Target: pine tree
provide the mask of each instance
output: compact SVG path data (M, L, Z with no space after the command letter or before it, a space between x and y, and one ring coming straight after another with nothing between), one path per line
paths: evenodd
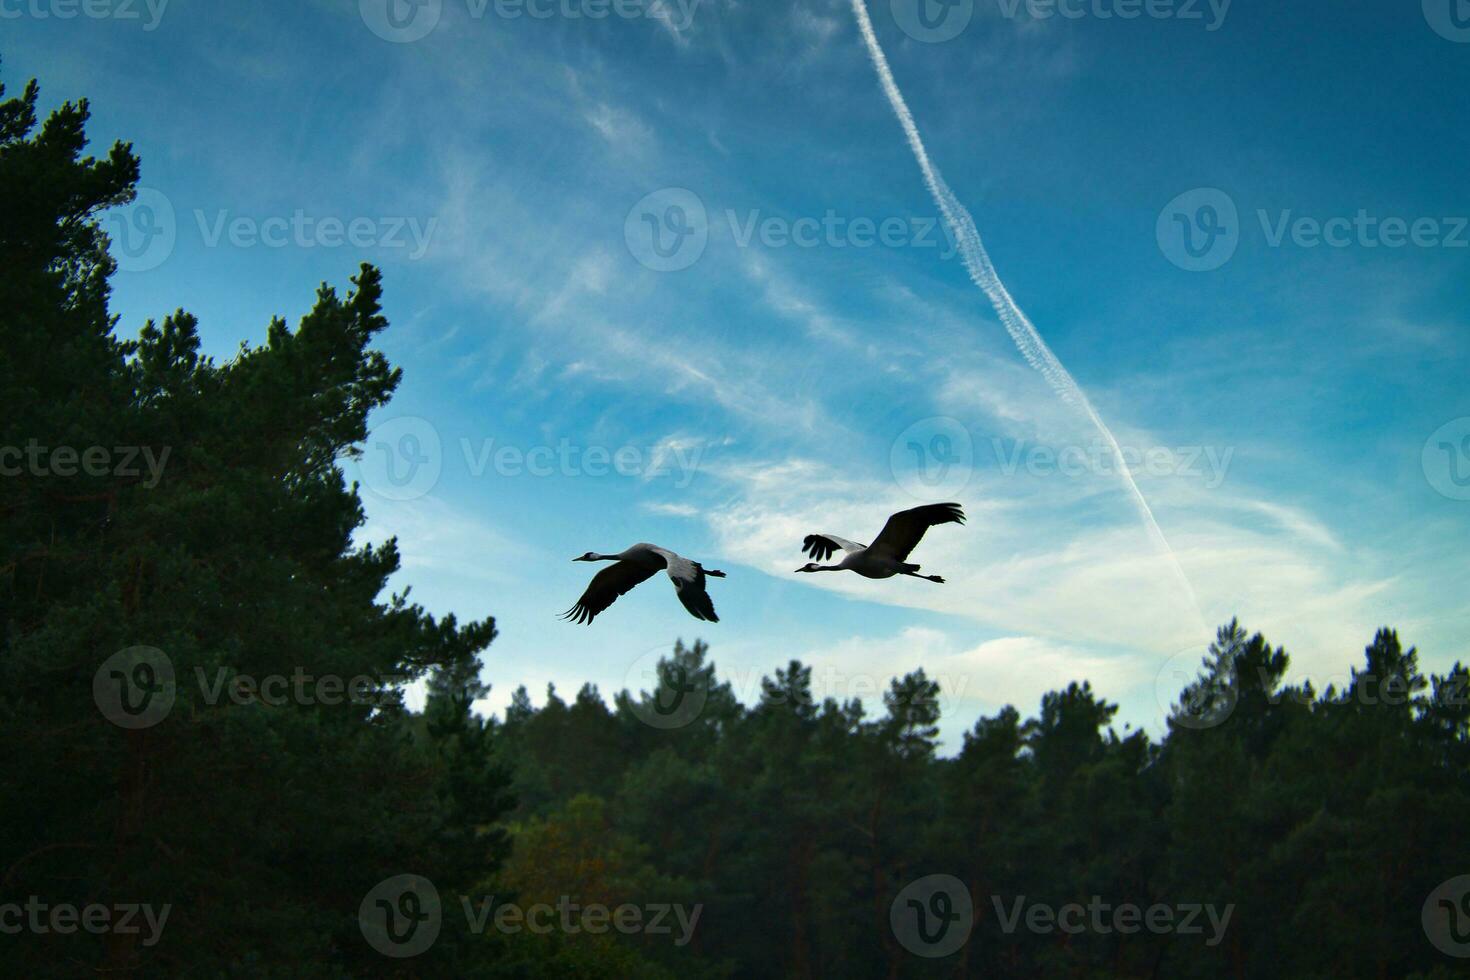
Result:
M399 562L395 544L353 546L363 507L338 466L366 436L368 414L390 398L400 376L370 344L383 327L380 275L365 265L345 297L325 285L295 330L275 319L263 344L219 365L200 355L196 320L183 311L144 325L136 341L118 340L107 307L111 263L97 215L132 198L138 163L124 144L102 161L84 156L86 104L62 105L36 130L37 85L0 106L0 324L3 446L37 446L41 462L6 480L0 536L0 740L9 750L0 777L5 799L42 801L38 807L7 806L0 816L0 866L5 892L81 904L172 906L162 942L146 945L135 932L25 934L6 950L8 965L33 977L85 968L120 975L246 971L328 976L386 966L357 930L357 905L377 880L409 870L450 883L464 873L466 819L481 828L498 817L496 778L480 761L417 739L398 691L434 667L467 679L494 633L492 622L437 621L403 596L380 599ZM117 464L117 452L151 453L159 469L142 477L123 465L78 472L71 455L95 446ZM485 741L461 715L461 738L480 756ZM475 852L481 875L495 867L493 846ZM142 704L147 718L116 709ZM448 940L433 955L453 955Z

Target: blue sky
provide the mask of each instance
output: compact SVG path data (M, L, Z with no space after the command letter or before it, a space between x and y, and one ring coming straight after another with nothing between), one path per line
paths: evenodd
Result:
M943 682L947 741L1005 702L1032 713L1042 692L1084 677L1123 707L1120 720L1159 728L1158 682L1234 614L1292 652L1295 677L1341 681L1378 624L1396 625L1433 671L1470 656L1464 555L1470 540L1470 399L1466 392L1470 243L1464 173L1470 33L1437 4L1164 3L1128 20L1129 0L1047 6L959 0L964 29L941 42L916 36L913 0L868 0L874 27L931 155L971 214L1007 287L1117 437L1195 595L1198 614L1147 532L1092 423L1028 365L955 254L843 0L621 4L596 20L597 0L559 0L545 19L467 0L404 4L390 23L383 0L240 5L103 0L74 18L64 0L4 0L0 45L8 85L39 75L45 103L90 97L95 147L130 138L143 160L144 207L113 218L149 246L125 260L114 299L124 333L182 306L198 315L208 351L221 358L262 337L271 315L301 316L321 280L343 285L363 259L384 267L391 327L380 343L406 377L375 441L426 458L413 484L395 487L372 450L362 470L372 539L398 533L414 597L436 612L496 616L502 633L486 657L494 711L516 687L636 686L648 654L698 635L748 700L761 677L794 656L815 664L819 693L865 697L920 664ZM721 624L695 624L659 581L633 592L587 629L559 622L591 571L570 557L650 539L731 573L713 588ZM933 530L914 558L950 584L798 575L800 537L816 530L867 540L892 510L945 498L964 503L970 524Z

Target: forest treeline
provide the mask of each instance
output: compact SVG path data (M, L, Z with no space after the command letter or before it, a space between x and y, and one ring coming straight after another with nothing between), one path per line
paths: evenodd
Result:
M400 377L371 344L384 327L379 271L365 265L344 294L322 285L311 312L220 364L200 354L196 319L181 310L125 338L108 307L113 263L98 215L132 200L139 164L128 145L85 156L86 103L65 103L41 121L35 82L0 108L0 622L0 959L14 976L649 978L840 977L1433 977L1459 976L1470 941L1470 865L1470 720L1464 667L1429 678L1392 629L1378 632L1344 690L1285 687L1289 654L1233 622L1223 628L1162 741L1114 728L1115 708L1083 681L1046 695L1032 717L1010 708L977 720L951 757L937 753L938 686L921 671L893 681L880 712L812 695L811 669L794 661L770 674L753 704L738 702L703 643L676 647L647 691L532 700L520 689L502 719L475 714L482 654L495 639L495 622L438 618L385 586L399 564L396 545L355 546L364 511L342 468ZM408 711L401 690L417 678L429 682L424 710Z

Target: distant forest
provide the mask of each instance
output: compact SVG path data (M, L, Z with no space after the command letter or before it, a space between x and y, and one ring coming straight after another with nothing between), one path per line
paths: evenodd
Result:
M396 545L354 546L364 510L340 469L400 380L372 342L382 329L380 272L364 265L345 294L323 285L309 314L221 364L200 355L196 320L182 310L133 334L108 311L114 264L97 216L132 199L140 165L127 144L86 157L86 103L67 103L40 121L34 81L15 99L0 92L0 449L0 579L0 964L15 977L992 978L1445 978L1465 975L1470 919L1470 853L1470 710L1465 667L1428 678L1393 629L1379 630L1344 690L1284 687L1289 654L1234 622L1223 627L1161 742L1113 727L1115 708L1082 681L1046 695L1031 718L1010 707L975 722L952 758L937 756L938 686L919 671L891 683L881 715L812 695L810 669L774 650L758 703L740 704L703 643L676 647L649 691L616 693L610 706L593 687L535 709L522 688L502 721L471 711L496 624L435 617L385 585L400 563ZM406 709L401 685L427 679L425 710ZM156 477L127 459L165 460Z

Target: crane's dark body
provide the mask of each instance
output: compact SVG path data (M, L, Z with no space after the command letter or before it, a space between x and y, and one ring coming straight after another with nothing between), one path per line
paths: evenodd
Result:
M717 570L707 570L700 564L661 547L647 543L639 543L614 556L589 552L573 561L613 561L613 565L598 572L580 599L562 617L578 623L590 623L620 597L660 571L666 571L674 585L679 600L694 618L710 622L719 622L711 599L706 590L706 576L724 578L725 572Z
M869 579L884 579L899 575L906 575L940 583L944 583L943 577L917 574L921 566L909 563L907 559L929 528L940 524L951 523L964 524L965 517L959 504L944 503L921 506L892 515L872 545L865 545L830 534L814 534L806 536L803 543L804 553L816 560L796 571L801 572L836 571L847 570ZM816 561L828 561L840 549L846 553L836 565L818 565Z

